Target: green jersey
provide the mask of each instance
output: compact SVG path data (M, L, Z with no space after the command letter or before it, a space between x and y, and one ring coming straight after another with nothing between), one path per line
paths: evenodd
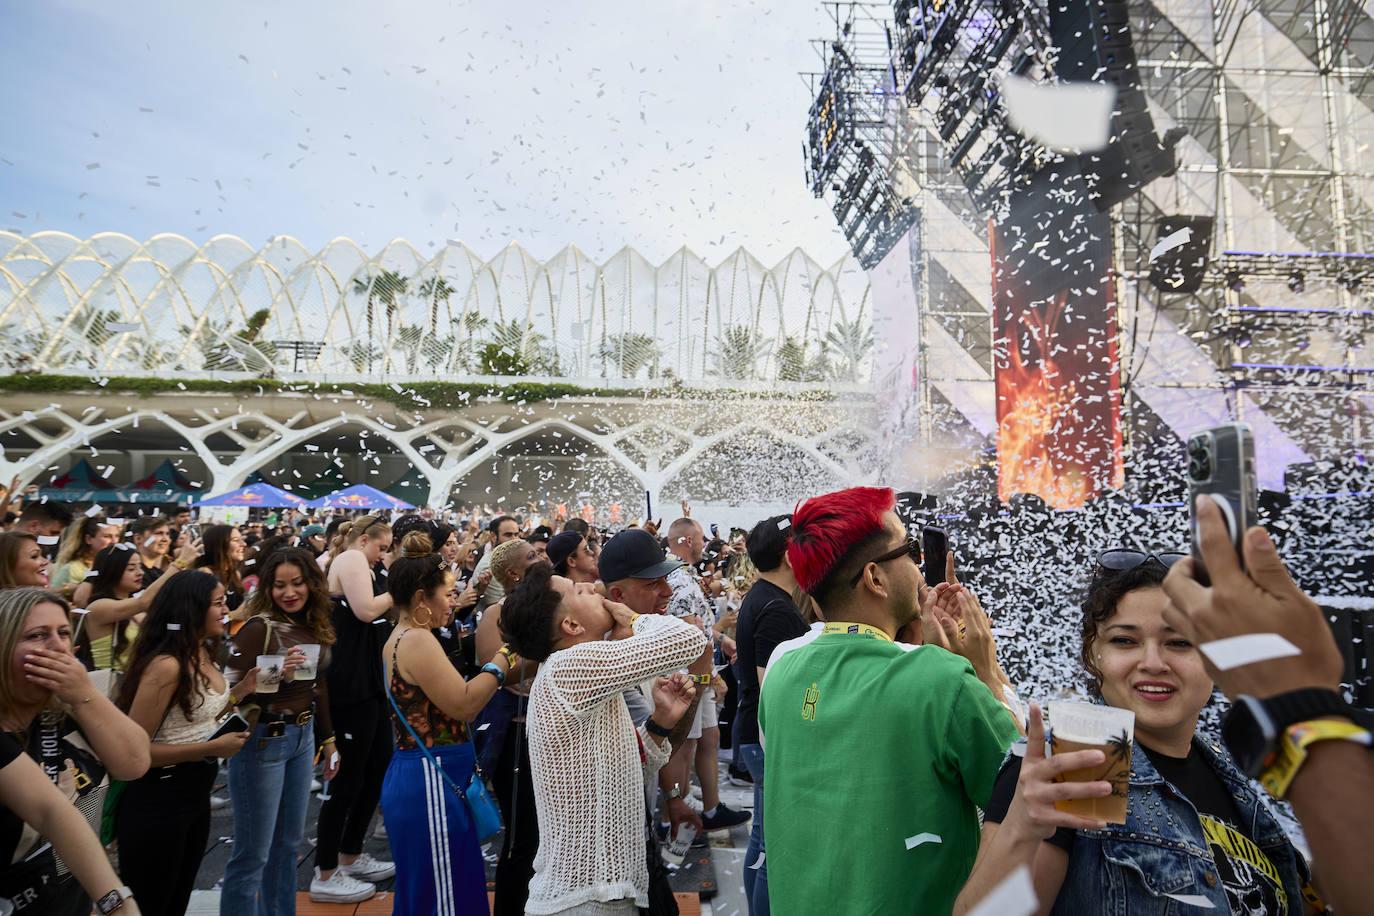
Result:
M788 916L851 914L948 913L973 866L979 843L978 806L986 805L1005 752L1019 735L1008 712L976 677L969 662L939 647L925 646L908 651L881 637L835 632L782 655L771 665L761 690L759 717L765 748L765 828L770 908Z

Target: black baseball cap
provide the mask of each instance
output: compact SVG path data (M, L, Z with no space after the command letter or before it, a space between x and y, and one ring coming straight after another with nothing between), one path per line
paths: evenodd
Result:
M604 544L598 559L598 573L603 582L610 583L627 578L655 579L667 575L682 564L675 558L666 558L658 542L650 533L638 528L630 528L620 532Z
M546 550L550 565L556 568L574 552L584 539L582 534L572 531L564 531L550 538Z

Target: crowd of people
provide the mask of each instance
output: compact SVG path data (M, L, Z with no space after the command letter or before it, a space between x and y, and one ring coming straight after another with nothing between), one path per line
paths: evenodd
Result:
M803 499L793 511L717 537L690 514L603 531L581 519L485 510L287 517L236 525L197 520L190 511L115 518L30 498L0 534L0 843L0 894L23 913L185 913L210 835L211 797L224 761L235 832L219 900L224 915L293 913L313 780L329 785L316 824L311 900L357 904L393 875L395 913L489 913L483 845L498 835L493 912L541 914L676 913L669 882L671 850L713 831L750 825L741 878L750 914L968 912L997 902L1020 879L1037 912L1174 912L1182 904L1234 913L1365 912L1374 888L1358 839L1374 811L1374 764L1365 717L1341 692L1343 659L1317 605L1294 584L1264 528L1246 531L1239 556L1216 507L1204 500L1197 517L1208 581L1185 551L1104 544L1088 566L1077 620L1083 697L1134 716L1132 730L1104 749L1072 749L1039 707L1049 696L1010 673L990 616L951 553L939 581L927 581L912 520L889 488L857 487ZM730 808L719 797L721 746L734 752L728 778L753 786L753 811ZM1230 661L1207 647L1245 638L1294 650ZM1234 701L1219 740L1198 727L1216 687ZM1108 753L1130 754L1128 777L1072 779L1105 763ZM1275 799L1291 804L1306 839L1299 844L1274 812ZM1124 821L1108 820L1087 801L1124 796ZM364 842L382 823L391 861L364 853Z

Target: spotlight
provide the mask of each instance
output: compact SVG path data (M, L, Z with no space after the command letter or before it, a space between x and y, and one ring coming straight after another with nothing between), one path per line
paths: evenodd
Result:
M1245 287L1245 283L1239 271L1232 270L1225 274L1224 280L1226 287L1235 292L1241 292Z
M1305 290L1305 274L1301 271L1295 271L1288 276L1287 285L1290 290L1295 293L1303 293Z

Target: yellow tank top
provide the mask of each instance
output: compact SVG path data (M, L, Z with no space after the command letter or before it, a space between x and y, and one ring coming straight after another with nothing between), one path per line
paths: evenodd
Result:
M119 647L120 651L118 660L112 659L111 655L114 633L91 640L90 646L93 663L97 669L107 669L115 667L123 668L128 656L128 651L137 637L139 629L137 623L130 621L127 626Z

